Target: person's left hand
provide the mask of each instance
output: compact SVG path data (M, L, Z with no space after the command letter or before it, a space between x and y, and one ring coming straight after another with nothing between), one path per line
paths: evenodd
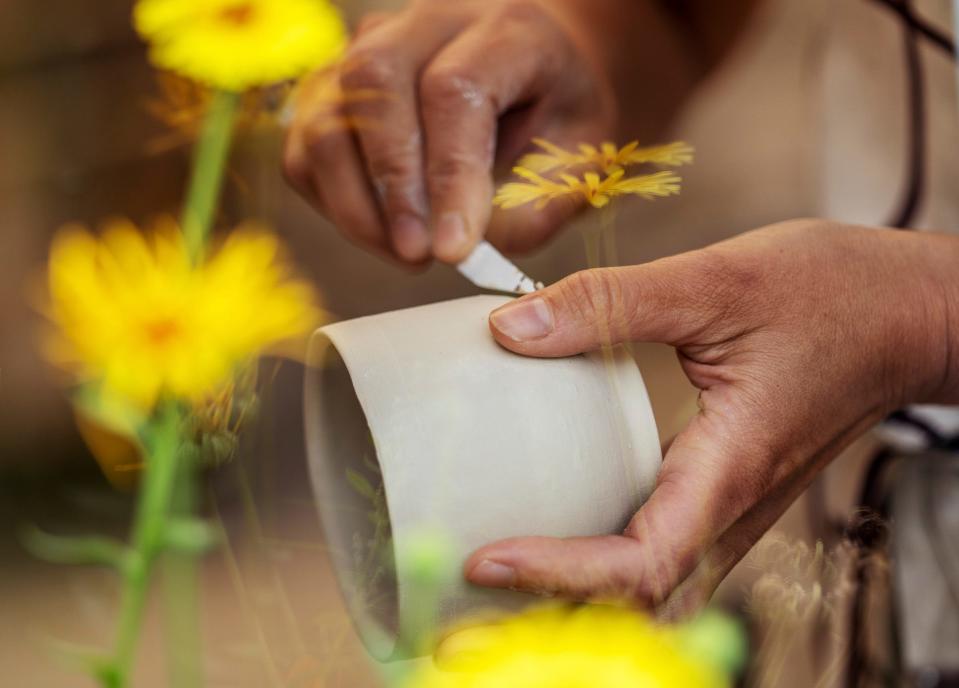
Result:
M476 552L464 565L468 580L480 585L583 598L625 598L646 607L675 602L678 612L703 603L723 577L807 486L815 474L848 444L898 406L915 402L959 403L959 241L955 237L838 226L820 221L797 221L747 234L709 248L639 266L582 272L493 312L489 324L499 344L524 356L565 357L601 347L607 332L612 344L628 341L664 342L676 347L686 375L700 391L700 411L667 450L655 491L621 535L573 539L519 538L492 544Z

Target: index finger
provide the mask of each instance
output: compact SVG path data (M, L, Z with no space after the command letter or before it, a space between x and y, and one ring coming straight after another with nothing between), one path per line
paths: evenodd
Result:
M427 184L430 198L434 256L446 262L457 262L465 259L484 232L490 217L493 188L492 171L496 146L497 120L508 108L545 92L557 68L556 60L551 57L556 46L542 45L547 34L527 11L513 16L491 16L462 34L437 55L422 76L420 86L421 114L425 131ZM544 15L539 22L551 21Z

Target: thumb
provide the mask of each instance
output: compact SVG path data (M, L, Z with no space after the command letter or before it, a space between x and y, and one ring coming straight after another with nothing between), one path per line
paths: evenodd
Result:
M702 281L697 254L692 253L637 266L598 269L579 272L547 288L519 299L493 312L490 318L490 327L494 337L505 348L524 355L542 357L564 357L627 341L650 341L680 346L691 342L716 319L716 299L704 299L702 290L698 286Z

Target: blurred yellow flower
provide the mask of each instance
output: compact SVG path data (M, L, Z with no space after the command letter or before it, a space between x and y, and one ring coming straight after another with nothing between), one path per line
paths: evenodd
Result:
M152 60L156 65L221 90L239 92L252 87L268 85L294 78L336 60L346 45L346 27L338 10L326 0L138 0L134 12L134 23L140 34L150 43Z
M534 138L533 143L545 152L525 155L517 165L542 174L558 169L566 170L583 167L594 167L608 173L620 168L643 164L650 164L674 167L692 163L694 158L694 148L685 142L676 142L664 145L640 148L636 140L620 148L611 142L606 142L597 147L590 144L580 144L577 152L572 152L541 138Z
M535 201L537 210L545 207L549 202L563 198L580 198L596 208L606 207L614 197L626 195L637 195L647 200L679 194L681 179L678 175L667 171L627 178L622 168L613 170L608 176L602 177L594 172L587 172L581 178L562 173L557 181L545 178L533 170L522 167L515 167L513 172L527 181L507 183L500 188L494 198L494 204L505 209L512 209Z
M682 630L656 624L641 614L618 607L589 606L577 608L548 606L531 610L497 624L461 631L450 637L440 648L435 667L431 663L413 674L404 688L724 688L730 684L723 671L684 646Z
M48 277L50 318L57 327L48 347L53 361L72 372L79 382L96 384L103 393L148 413L162 396L202 403L230 383L239 365L282 344L306 335L320 319L311 286L293 278L275 237L253 224L238 228L203 265L193 266L175 222L169 220L158 223L157 231L148 237L127 221L112 222L99 239L80 226L65 227L55 238L51 252Z

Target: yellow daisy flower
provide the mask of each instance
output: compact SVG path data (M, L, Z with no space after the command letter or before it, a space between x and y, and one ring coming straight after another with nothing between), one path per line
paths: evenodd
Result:
M239 92L252 87L272 84L291 79L332 62L339 57L346 44L346 27L338 10L326 0L139 0L134 11L134 23L139 33L150 43L152 60L156 65L221 90Z
M613 198L625 195L636 195L648 200L679 194L681 187L681 178L676 174L666 171L648 175L625 177L625 170L621 168L615 169L605 178L594 172L585 173L581 178L563 173L557 181L546 178L529 168L517 167L512 171L527 181L507 183L500 188L494 198L494 204L505 209L512 209L535 201L537 210L545 207L549 202L563 198L581 198L597 209L607 206Z
M682 141L663 145L641 148L636 140L620 148L611 142L606 142L597 147L590 144L580 144L577 152L569 151L544 139L536 138L532 142L545 152L525 155L517 165L543 174L559 169L566 170L583 167L594 167L608 173L620 168L643 164L650 164L674 167L692 163L694 158L694 150L692 146Z
M493 625L466 630L453 635L441 646L435 667L431 662L414 672L403 688L674 688L725 688L730 684L722 670L702 658L685 644L682 630L657 624L641 614L617 607L588 606L577 608L548 606L529 611Z
M201 403L229 384L238 366L281 344L308 334L320 318L311 287L292 278L275 237L253 225L239 228L203 265L193 266L180 233L172 221L164 221L149 238L128 222L118 221L110 224L99 239L80 226L65 227L54 239L49 267L50 318L57 327L49 348L53 361L71 371L79 382L97 384L104 393L148 413L160 398L166 396Z

